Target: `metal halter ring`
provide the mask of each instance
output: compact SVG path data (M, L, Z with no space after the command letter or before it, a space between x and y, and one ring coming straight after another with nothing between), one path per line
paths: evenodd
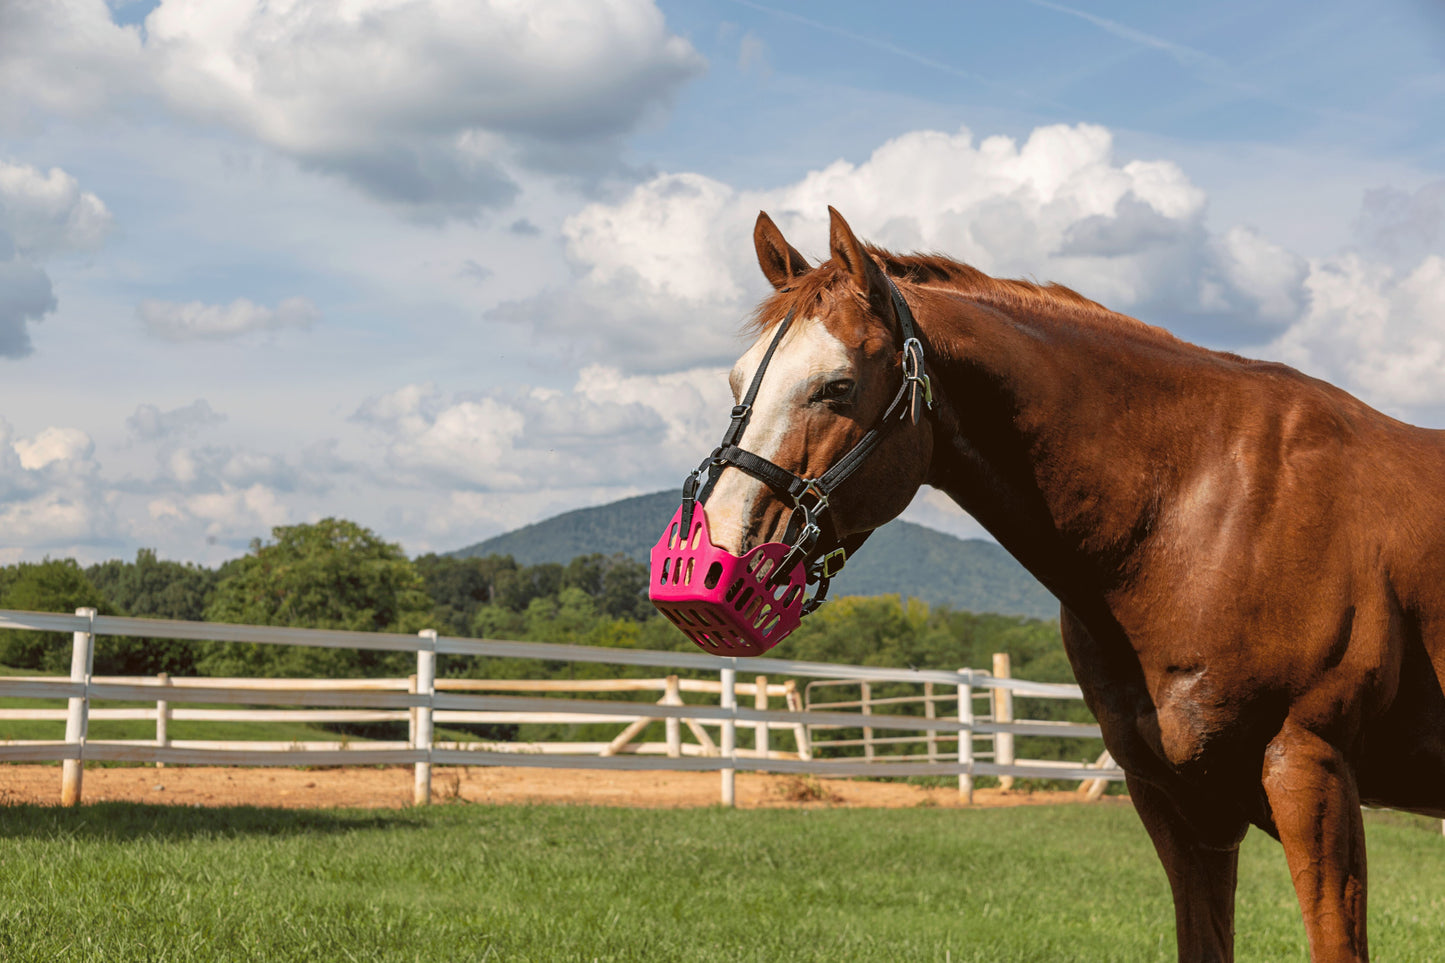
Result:
M921 343L917 338L907 338L903 345L902 371L905 383L912 383L922 387L926 407L931 411L934 406L930 377L925 373L921 373L923 366L923 351Z
M804 512L805 517L811 522L814 517L829 508L829 498L825 491L818 486L819 479L804 479L804 489L794 497L794 507ZM815 498L815 504L810 508L802 503L803 498L811 494Z

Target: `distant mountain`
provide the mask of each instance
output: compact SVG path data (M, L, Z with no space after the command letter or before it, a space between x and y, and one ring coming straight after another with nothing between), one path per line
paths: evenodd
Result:
M961 609L1054 618L1058 615L1058 601L996 543L975 539L963 539L898 519L877 530L831 586L830 596L899 594ZM450 553L457 557L510 555L522 564L569 561L578 555L623 553L646 564L650 550L679 504L680 494L670 491L633 497L601 506L570 511Z

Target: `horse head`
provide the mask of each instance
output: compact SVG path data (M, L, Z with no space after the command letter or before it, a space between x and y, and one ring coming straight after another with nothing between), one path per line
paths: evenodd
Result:
M763 212L753 234L760 267L776 291L755 312L756 340L732 369L730 380L736 403L727 435L684 487L684 505L654 552L653 601L704 648L716 649L714 634L692 632L690 616L713 625L707 613L742 624L742 643L724 632L730 654L756 654L780 640L824 597L827 582L869 532L902 512L927 476L932 453L931 387L923 367L923 345L904 297L838 212L830 207L830 259L813 268ZM811 601L799 598L803 581L821 585ZM733 576L732 560L746 563L747 575ZM679 545L706 553L693 558L679 554ZM703 585L690 586L695 569Z

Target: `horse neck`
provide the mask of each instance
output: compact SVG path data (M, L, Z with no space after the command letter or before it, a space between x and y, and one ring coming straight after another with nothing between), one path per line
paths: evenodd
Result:
M1081 320L1065 306L996 307L949 297L927 327L936 389L945 399L929 482L949 494L1067 604L1072 593L1105 591L1123 575L1192 461L1191 429L1197 422L1177 391L1181 376L1205 353L1127 319ZM1192 390L1189 406L1209 403Z

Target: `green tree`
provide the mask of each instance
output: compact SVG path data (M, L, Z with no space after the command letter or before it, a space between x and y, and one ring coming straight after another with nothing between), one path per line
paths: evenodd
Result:
M133 563L115 559L89 567L85 573L122 614L136 617L196 621L201 620L218 580L217 571L192 564L158 559L154 549L140 549ZM102 636L97 640L96 673L134 675L168 672L174 675L194 674L201 649L192 641L118 636Z
M73 613L78 607L91 607L108 614L112 607L73 559L47 559L37 563L21 563L9 568L0 591L0 608L42 612ZM35 669L61 674L69 673L73 639L71 634L38 632L27 630L0 630L0 663L11 667Z
M253 541L249 555L227 564L204 614L209 621L349 630L411 633L429 625L433 605L420 575L399 546L350 521L328 518L315 523L273 528L271 542ZM410 658L408 654L235 643L210 643L200 665L209 674L383 675L404 673Z
M599 610L610 616L641 621L656 613L647 597L648 567L621 553L608 556L597 554L576 557L563 572L563 587L580 589L595 599Z
M494 600L497 582L502 573L516 573L519 567L512 557L496 555L464 558L429 554L417 558L414 563L435 606L433 614L438 630L447 635L470 636L478 612Z

